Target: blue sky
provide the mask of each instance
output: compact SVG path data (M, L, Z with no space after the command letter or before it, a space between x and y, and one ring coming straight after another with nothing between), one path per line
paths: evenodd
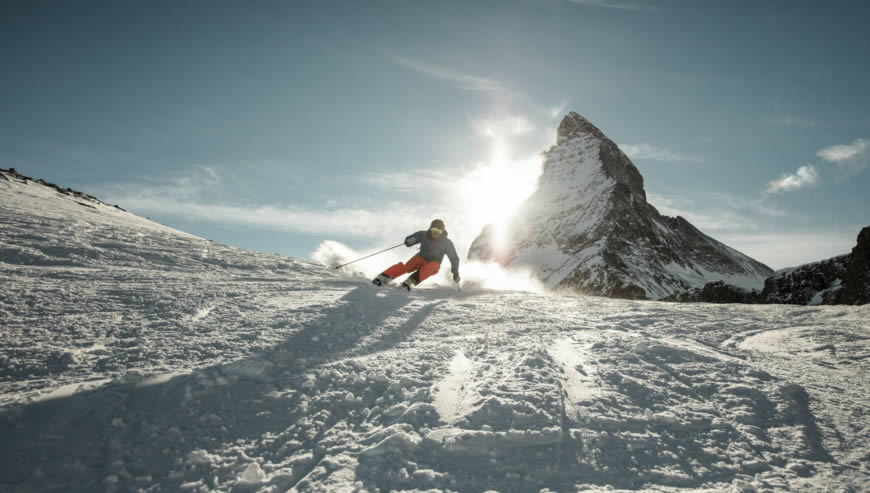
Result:
M667 215L682 215L706 233L777 269L849 252L861 227L870 224L870 68L869 1L524 0L459 2L207 1L143 2L2 2L0 15L0 166L92 193L140 215L218 242L308 259L324 240L338 241L362 254L397 243L435 217L444 218L462 256L480 228L530 192L543 150L554 144L558 122L570 110L587 117L628 153L643 174L649 201Z

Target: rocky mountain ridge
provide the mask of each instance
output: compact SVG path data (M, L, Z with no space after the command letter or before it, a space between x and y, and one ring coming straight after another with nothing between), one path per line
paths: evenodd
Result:
M93 203L101 204L114 207L122 211L125 210L117 205L108 204L91 195L51 183L41 179L35 179L21 174L14 168L0 169L0 178L9 181L16 180L22 183L35 182L55 190L59 193L70 197L74 199L82 200ZM81 205L87 207L93 206L82 202L77 202Z
M759 293L758 303L774 303L808 305L835 304L835 300L842 286L842 279L849 261L849 255L843 255L817 262L779 271L765 281L764 289Z
M720 282L709 283L701 288L697 288L665 298L665 301L722 303L767 303L809 305L829 305L838 304L857 305L870 303L870 226L863 228L858 235L856 245L850 253L788 269L783 269L766 279L763 290L746 290Z

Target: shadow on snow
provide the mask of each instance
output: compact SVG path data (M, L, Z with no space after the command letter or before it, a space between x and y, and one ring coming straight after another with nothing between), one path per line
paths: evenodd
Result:
M275 474L269 483L285 489L294 486L325 456L319 441L338 421L372 405L388 386L387 381L361 382L355 387L361 397L350 399L340 396L318 397L329 383L312 383L308 372L342 360L345 356L358 357L388 349L404 341L441 302L427 300L426 293L416 296L359 286L346 293L334 306L323 311L320 317L303 325L284 342L266 352L232 364L212 367L150 385L142 382L110 384L101 388L51 400L37 402L9 409L0 423L0 486L7 491L93 491L113 486L124 491L159 486L163 489L175 489L185 482L203 480L208 487L232 487L247 462L244 450L256 447L276 464L303 451L314 451L288 465L285 474ZM236 448L238 465L203 458L202 452L191 460L191 452L228 448ZM413 303L424 303L399 324L385 324L386 320ZM287 439L263 444L263 436L287 434ZM348 374L353 372L354 361L343 363ZM365 419L361 412L355 420Z

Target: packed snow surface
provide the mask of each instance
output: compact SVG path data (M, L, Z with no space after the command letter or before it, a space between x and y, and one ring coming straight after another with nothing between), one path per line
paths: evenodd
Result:
M425 285L409 294L395 287L375 288L364 277L292 259L221 246L153 223L99 203L86 203L42 186L0 178L0 491L503 491L567 491L609 489L652 491L860 491L870 489L870 434L868 366L870 306L698 305L541 295L527 292Z

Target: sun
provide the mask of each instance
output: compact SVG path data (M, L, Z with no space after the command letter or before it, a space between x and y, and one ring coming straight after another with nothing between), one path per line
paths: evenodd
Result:
M479 227L489 224L498 225L504 223L515 211L519 205L535 191L541 170L542 158L538 156L517 160L511 158L507 139L495 137L490 162L478 164L461 182L462 194L469 219Z

